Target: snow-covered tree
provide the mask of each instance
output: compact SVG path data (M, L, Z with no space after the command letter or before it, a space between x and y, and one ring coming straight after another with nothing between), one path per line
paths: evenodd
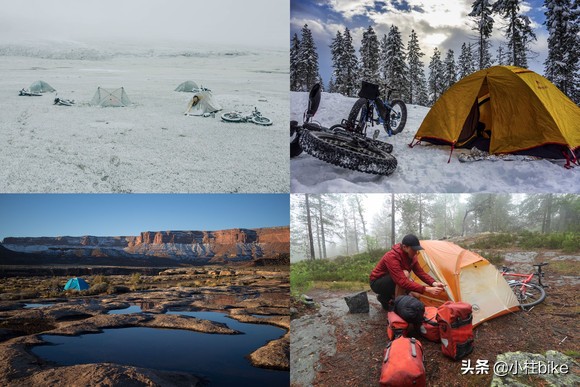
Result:
M293 37L291 42L290 55L290 91L299 91L299 72L300 74L299 65L299 54L300 42L296 33L295 33Z
M420 58L425 55L420 48L416 32L412 29L407 47L407 59L409 75L407 82L408 102L422 105L427 107L428 99L424 69L424 65Z
M392 97L396 97L407 101L411 101L408 95L409 69L405 61L406 57L404 50L404 46L400 32L396 26L392 25L387 36L383 39L381 47L382 49L381 53L382 61L381 69L383 70L382 78L387 86L398 89Z
M573 5L572 0L545 0L544 4L546 8L546 19L545 24L548 30L548 55L545 63L545 76L552 82L565 94L576 103L580 103L580 66L579 62L580 58L580 9L576 0Z
M457 80L457 67L455 62L454 51L449 49L446 56L444 63L444 82L445 90L452 86Z
M331 77L328 84L328 92L331 93L335 93L336 91L336 87L333 78Z
M470 74L474 72L475 70L473 63L473 58L471 48L471 44L463 43L461 47L461 52L459 58L458 64L458 68L459 80Z
M345 28L343 35L343 57L342 57L344 69L344 82L341 93L347 96L355 96L360 88L360 82L358 78L358 69L359 65L349 28Z
M445 68L443 63L441 60L441 54L439 50L435 47L429 66L430 73L428 83L429 83L430 103L431 105L436 102L439 97L442 93L445 88Z
M331 81L333 78L333 92L339 93L343 92L344 88L345 79L344 78L344 68L343 63L344 51L342 33L338 30L335 37L332 41L330 46L331 52L331 56L333 71Z
M499 65L507 65L508 63L508 61L506 57L507 55L504 44L500 43L498 47L496 59L496 61L498 64Z
M372 27L370 26L364 33L361 41L360 54L361 59L360 76L361 80L373 83L378 83L379 77L379 44L377 36Z
M305 24L301 32L302 38L300 42L298 53L298 66L299 72L298 76L299 80L299 91L308 91L314 84L318 82L320 77L319 73L318 56L314 40L307 24Z
M492 7L494 11L507 20L507 25L505 28L505 35L507 42L509 57L508 63L512 65L527 68L527 63L529 48L531 41L536 40L536 36L531 27L531 21L527 16L519 14L521 0L497 0Z
M476 24L474 28L478 33L478 39L476 45L476 55L477 67L479 70L490 67L492 63L491 55L489 50L491 46L489 40L492 33L494 21L492 17L492 7L489 0L475 0L472 6L472 11L468 14L475 20Z

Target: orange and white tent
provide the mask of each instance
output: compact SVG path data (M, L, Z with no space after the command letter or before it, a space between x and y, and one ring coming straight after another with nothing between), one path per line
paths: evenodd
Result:
M520 309L519 302L501 273L488 261L479 255L447 241L422 240L420 245L425 249L417 253L420 266L435 279L447 285L444 292L439 296L423 295L419 298L427 305L438 306L447 301L460 301L470 303L473 308L473 325L475 326L485 321ZM412 279L417 282L422 283L422 281L412 273Z

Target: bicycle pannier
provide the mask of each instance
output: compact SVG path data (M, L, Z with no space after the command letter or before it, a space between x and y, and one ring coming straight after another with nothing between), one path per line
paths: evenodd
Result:
M376 84L371 83L364 81L362 81L361 89L360 90L358 94L359 98L365 98L371 100L373 100L380 96L379 90L379 86Z
M400 337L393 341L389 342L385 351L380 379L380 386L425 386L426 382L425 368L423 362L423 352L421 342L414 338Z
M409 325L408 323L393 311L387 313L388 324L387 331L388 337L391 341L401 336L406 336L408 331Z
M472 305L462 302L455 302L447 301L437 309L437 321L439 325L442 351L445 355L455 360L459 360L472 352L474 347L474 341L472 321Z
M421 301L414 297L409 295L403 295L397 297L394 302L394 311L406 321L410 323L416 324L417 326L421 325L425 311L424 305Z
M430 341L435 342L440 342L440 330L439 325L437 321L437 307L426 306L425 309L424 320L419 329L419 330L423 337Z

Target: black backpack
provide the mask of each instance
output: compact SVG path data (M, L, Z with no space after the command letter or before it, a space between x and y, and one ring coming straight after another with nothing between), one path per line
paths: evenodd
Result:
M409 323L420 325L422 324L424 318L425 308L424 304L421 301L414 297L409 295L403 295L397 297L394 302L394 311L402 318Z

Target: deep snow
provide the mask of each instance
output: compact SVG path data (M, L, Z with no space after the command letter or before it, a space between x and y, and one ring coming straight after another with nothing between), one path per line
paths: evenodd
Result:
M323 162L305 153L291 160L291 192L296 193L335 193L378 192L415 193L427 192L440 193L506 192L517 193L580 193L580 167L568 170L563 167L564 161L537 160L529 161L479 161L461 164L458 159L459 154L470 152L466 150L454 150L449 164L450 146L421 145L409 148L410 143L430 108L407 104L408 114L407 123L402 133L389 138L380 125L381 133L379 139L394 144L392 154L397 158L398 164L397 169L391 176L377 176L349 170ZM347 117L356 99L336 94L323 93L320 106L314 120L327 127L338 123ZM292 92L290 97L291 111L291 119L302 122L303 113L307 108L308 92Z
M116 51L80 47L47 49L45 45L38 47L0 46L0 166L0 192L147 192L166 193L189 192L288 192L289 182L288 142L287 138L289 105L288 86L288 59L286 50L196 50L166 48L162 50ZM183 115L192 94L172 91L184 80L192 80L210 89L225 111L237 110L249 113L255 106L275 123L270 127L262 127L249 123L234 124L222 122L218 113L215 118L191 117ZM101 108L88 105L98 87L113 89L123 86L133 105L125 108ZM37 97L18 97L18 91L37 80L44 80L54 87L61 98L73 99L78 103L74 107L53 106L53 93Z

